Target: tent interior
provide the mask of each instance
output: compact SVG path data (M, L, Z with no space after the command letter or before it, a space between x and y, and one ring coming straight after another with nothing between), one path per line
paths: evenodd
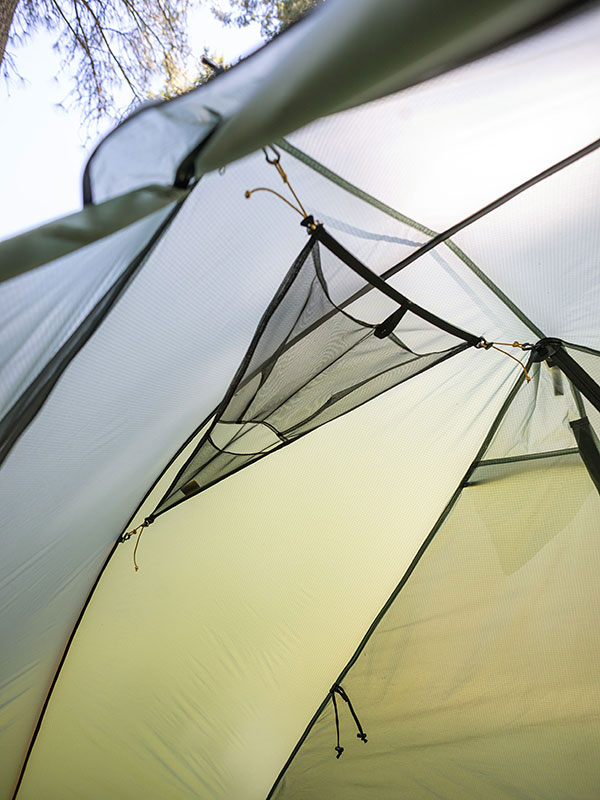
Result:
M99 144L85 167L82 211L0 243L0 493L2 513L0 580L0 800L133 799L322 800L589 798L600 797L600 635L600 262L600 6L547 0L441 3L430 0L328 1L234 68L175 100L142 106Z

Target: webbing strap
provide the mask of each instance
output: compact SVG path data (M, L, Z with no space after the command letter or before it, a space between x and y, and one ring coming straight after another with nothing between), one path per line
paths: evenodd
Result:
M408 306L401 306L391 314L376 327L374 331L375 337L382 339L391 334L406 314L408 310Z

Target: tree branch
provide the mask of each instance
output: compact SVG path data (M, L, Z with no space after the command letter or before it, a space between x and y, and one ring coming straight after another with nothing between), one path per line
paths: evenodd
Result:
M133 94L137 99L141 99L137 91L126 72L120 61L112 49L110 43L105 34L102 26L96 15L86 0L79 0L93 19L97 29L111 57L118 68Z

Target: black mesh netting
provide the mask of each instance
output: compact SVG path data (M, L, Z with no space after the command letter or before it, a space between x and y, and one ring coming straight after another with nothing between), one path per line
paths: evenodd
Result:
M318 243L313 237L299 255L264 315L248 351L209 428L154 512L158 514L316 428L354 409L387 390L469 346L465 342L432 352L418 353L406 345L393 332L381 339L374 335L376 325L357 320L334 304L322 268ZM420 341L440 342L439 330L418 319L423 333ZM355 275L337 261L337 274L346 273L355 284ZM456 339L442 333L442 342L449 345ZM327 264L331 262L331 253L327 252Z

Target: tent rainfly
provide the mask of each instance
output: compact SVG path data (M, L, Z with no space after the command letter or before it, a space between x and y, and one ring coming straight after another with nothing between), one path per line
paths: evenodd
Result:
M178 99L143 106L100 143L86 164L81 212L0 243L0 484L2 516L0 581L0 800L338 800L568 798L596 800L600 795L600 634L600 124L600 6L560 0L401 0L330 0L241 64Z

